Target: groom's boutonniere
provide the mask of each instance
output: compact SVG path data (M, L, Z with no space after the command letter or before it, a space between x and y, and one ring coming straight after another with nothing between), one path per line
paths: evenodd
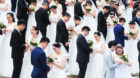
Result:
M94 43L93 42L92 40L88 40L88 46L91 47L92 47Z

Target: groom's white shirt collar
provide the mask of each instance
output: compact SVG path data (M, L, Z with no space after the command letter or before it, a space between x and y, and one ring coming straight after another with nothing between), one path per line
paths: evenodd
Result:
M19 33L21 35L20 31L16 28L16 29Z

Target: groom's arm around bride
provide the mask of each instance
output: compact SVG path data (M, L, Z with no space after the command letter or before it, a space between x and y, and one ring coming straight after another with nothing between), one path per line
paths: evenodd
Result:
M78 78L84 78L87 67L87 65L89 61L89 56L90 52L94 51L89 47L87 42L85 38L89 33L90 29L89 27L85 26L82 28L82 34L79 34L77 41L77 48L78 52L77 57L77 61L79 65L80 70L79 73Z

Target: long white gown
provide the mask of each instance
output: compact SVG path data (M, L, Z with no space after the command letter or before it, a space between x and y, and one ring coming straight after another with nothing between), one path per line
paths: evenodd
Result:
M30 36L31 38L31 34L30 31L33 26L36 26L35 13L35 12L31 12L29 16L27 25L26 38L27 40ZM35 11L37 11L39 8L39 6L36 6Z
M51 43L54 43L56 38L56 28L57 22L53 22L55 21L59 21L61 17L61 14L59 12L55 14L52 12L51 13L51 14L49 18L51 22L51 23L52 24L48 25L47 30L47 37L50 39Z
M90 55L90 60L88 64L86 73L85 78L103 78L103 70L104 58L104 54L103 53L95 52L94 53ZM97 42L99 43L95 42L94 41L93 48L94 49L100 50L101 48L101 44L103 44L103 42Z
M90 14L86 14L88 15L84 15L84 17L83 21L84 25L89 27L91 31L92 32L98 31L97 30L97 24L96 17L94 18L95 17ZM94 12L94 8L92 6L91 9L90 13L92 13L92 14L97 12ZM95 11L96 11L96 10L95 9ZM92 34L92 35L93 35L94 34Z
M129 67L124 63L120 64L115 70L115 78L132 78L129 71ZM117 54L115 60L116 61L117 61L121 60L119 56Z
M108 18L107 20L111 25L112 26L107 26L107 30L108 32L107 33L106 42L108 45L108 42L115 39L114 32L113 19L112 18Z
M136 39L131 39L126 42L126 47L125 47L127 52L126 52L128 55L128 57L132 65L130 68L130 72L133 74L140 72L139 71L138 55L139 53L137 47L138 40ZM134 29L130 29L130 32L136 33L136 30L139 30L136 28ZM131 48L130 49L130 47L131 47Z
M33 69L33 67L31 63L31 52L29 48L28 50L24 55L22 68L20 76L20 78L31 78L31 74ZM39 45L40 37L38 37L35 39L34 39L30 37L31 38L27 40L27 43L30 44L30 41L37 42ZM33 46L30 45L30 47L33 47ZM34 48L35 48L36 47L34 47Z
M0 22L7 23L6 15L8 11L9 10L4 10L0 9ZM8 4L7 2L6 2L4 3L0 3L0 8L4 8L9 5Z
M0 54L0 76L9 77L13 76L12 75L13 67L13 62L11 56L12 48L10 46L10 42L12 31L13 31L15 27L15 23L11 23L13 24L6 24L7 26L7 30L9 30L6 34L2 35L2 37L0 38L2 38L0 42L0 51L1 49Z
M71 75L78 75L79 71L79 67L77 61L76 63L77 53L77 47L76 43L78 35L79 34L81 33L81 30L83 26L82 24L80 25L75 27L74 30L76 32L73 36L70 42L69 47L69 71Z
M57 78L55 77L60 78L67 78L65 71L65 69L61 69L53 65L52 70L50 70L48 74L48 78ZM57 60L56 58L55 63L60 64L62 64L62 61L65 56L66 56L64 52L63 54L59 56L57 54Z

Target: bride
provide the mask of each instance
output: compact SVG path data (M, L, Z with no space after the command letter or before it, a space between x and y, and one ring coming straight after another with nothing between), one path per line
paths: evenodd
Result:
M73 35L73 36L70 42L69 47L69 68L70 74L74 75L78 75L79 71L79 70L78 67L79 69L77 62L76 63L77 52L77 48L76 41L78 36L81 32L81 30L83 26L81 20L79 16L75 16L74 19L76 25L78 25L74 28Z
M103 62L104 58L103 59L104 55L103 57L105 50L105 44L102 42L100 36L101 38L101 36L100 32L95 32L94 35L95 40L96 40L93 45L93 49L94 51L92 55L91 53L90 60L90 61L88 65L86 74L85 78L103 78L103 64L104 60Z
M31 37L30 28L31 30L32 26L36 26L35 16L35 12L40 8L37 4L38 3L34 0L31 2L31 5L29 5L29 12L30 12L28 21L27 25L26 38L27 38ZM30 9L30 7L34 8L35 9Z
M52 64L50 72L48 74L48 78L68 78L66 76L65 69L67 61L67 55L63 52L61 52L61 45L59 43L55 43L54 45L53 43L53 49L55 52L56 53L56 57L54 57L58 59L54 60L54 62ZM53 57L52 57L50 58L55 58Z
M12 76L13 64L11 57L11 52L12 50L9 44L10 43L11 35L12 32L16 26L14 16L12 13L7 13L7 16L8 24L6 24L7 28L6 27L7 31L2 37L0 44L0 51L1 49L0 54L0 76L9 77L11 77Z
M132 20L129 24L130 28L129 33L131 32L135 34L134 35L130 37L132 38L125 43L127 43L125 49L126 50L128 54L128 59L129 57L131 64L132 62L132 66L130 67L131 73L131 74L135 74L139 72L139 64L137 58L138 60L138 52L139 54L137 47L138 40L137 40L139 32L139 29L136 27L134 22ZM130 47L131 47L131 48L130 49Z
M51 6L50 10L51 8L51 13L49 19L51 23L47 28L47 36L50 40L51 43L54 43L56 38L56 26L59 20L61 19L62 15L57 11L57 7L54 5L55 6ZM51 44L51 46L52 46L52 45Z
M30 49L28 50L27 51L24 55L23 64L21 72L20 78L31 78L31 74L33 67L31 63L31 54L32 50L37 46L31 44L31 42L35 43L39 43L40 39L40 37L38 35L39 31L37 27L33 26L31 30L32 37L26 41L29 45L30 43Z
M121 57L123 54L124 53L123 49L124 48L120 45L116 47L116 54L118 55L114 56L114 60L115 62L120 61L122 61L122 65L121 63L115 70L115 78L131 78L130 71L129 73L128 67L132 66L131 65L129 59L128 62L122 60Z

